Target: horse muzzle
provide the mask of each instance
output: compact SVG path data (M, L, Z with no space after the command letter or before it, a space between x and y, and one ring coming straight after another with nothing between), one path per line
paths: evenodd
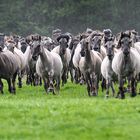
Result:
M125 56L128 56L130 52L129 50L124 50L123 53Z
M100 52L100 49L98 48L94 48L94 51Z
M113 55L109 54L110 55L107 55L109 60L112 60L113 59Z
M85 57L85 52L83 51L79 53L82 55L80 56Z
M32 56L32 57L35 62L38 58L38 56Z

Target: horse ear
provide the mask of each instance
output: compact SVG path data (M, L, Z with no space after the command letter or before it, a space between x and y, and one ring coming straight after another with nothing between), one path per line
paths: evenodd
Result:
M83 38L83 37L80 33L80 42Z
M40 34L38 39L41 43L41 37Z
M120 48L121 39L123 35L123 32L120 32L117 37L117 46L115 47Z
M102 32L101 37L102 40L104 38L104 34Z
M123 32L120 32L120 38L122 38L123 34Z
M31 41L27 38L26 37L25 41L28 45L30 42Z
M68 43L69 39L69 36L67 35L60 35L57 39L58 43L59 42L61 38L65 38L67 41Z
M59 42L62 37L61 34L58 38L57 36L57 41Z
M132 38L129 40L129 43L131 43L131 45L133 41Z
M112 36L111 39L112 40L114 41L115 40L115 36Z
M67 35L65 37L67 41L68 43L70 38L68 35Z
M89 35L85 33L81 33L83 34L80 34L80 41L83 39L88 37Z
M31 39L32 40L34 40L34 36L32 34Z
M107 48L107 45L105 43L104 47Z

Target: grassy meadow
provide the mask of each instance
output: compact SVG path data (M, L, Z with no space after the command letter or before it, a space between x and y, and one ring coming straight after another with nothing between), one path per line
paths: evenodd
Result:
M105 99L105 93L99 92L99 97L88 97L85 86L76 85L69 82L68 84L61 88L60 95L53 95L51 94L47 95L42 87L38 86L38 87L27 86L24 84L22 89L17 89L17 95L11 95L7 90L7 86L5 82L4 90L5 94L0 96L0 140L64 140L126 140L136 140L140 138L140 97L138 94L136 98L132 98L127 95L125 100L116 99L112 97Z

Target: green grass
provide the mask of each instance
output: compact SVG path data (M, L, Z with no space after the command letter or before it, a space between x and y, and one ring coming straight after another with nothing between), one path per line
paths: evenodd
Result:
M8 93L6 85L4 89L5 93L4 95L0 95L0 139L3 140L25 140L47 140L51 139L56 140L112 140L135 140L139 139L140 135L140 95L135 98L130 98L128 94L126 98L127 99L123 100L116 99L112 97L109 99L104 99L104 94L100 92L98 97L88 97L85 86L76 85L69 82L65 87L61 88L60 95L51 95L53 94L46 95L43 87L33 87L24 85L23 89L17 89L17 95L11 95Z

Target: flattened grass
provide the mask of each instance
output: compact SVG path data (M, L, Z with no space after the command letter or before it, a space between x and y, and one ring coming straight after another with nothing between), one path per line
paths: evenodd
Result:
M69 82L68 84L61 88L60 95L54 95L50 94L46 95L42 85L42 87L35 87L27 86L24 84L22 89L17 89L17 95L10 95L7 90L7 88L5 85L5 94L0 96L0 139L5 140L16 140L23 139L46 140L52 139L61 140L78 140L76 139L85 140L91 139L100 140L124 140L139 139L140 135L139 130L140 132L140 98L139 94L136 98L130 98L128 94L126 98L127 99L123 100L116 99L112 97L109 99L104 99L104 94L100 91L98 97L88 97L85 86L76 85Z

